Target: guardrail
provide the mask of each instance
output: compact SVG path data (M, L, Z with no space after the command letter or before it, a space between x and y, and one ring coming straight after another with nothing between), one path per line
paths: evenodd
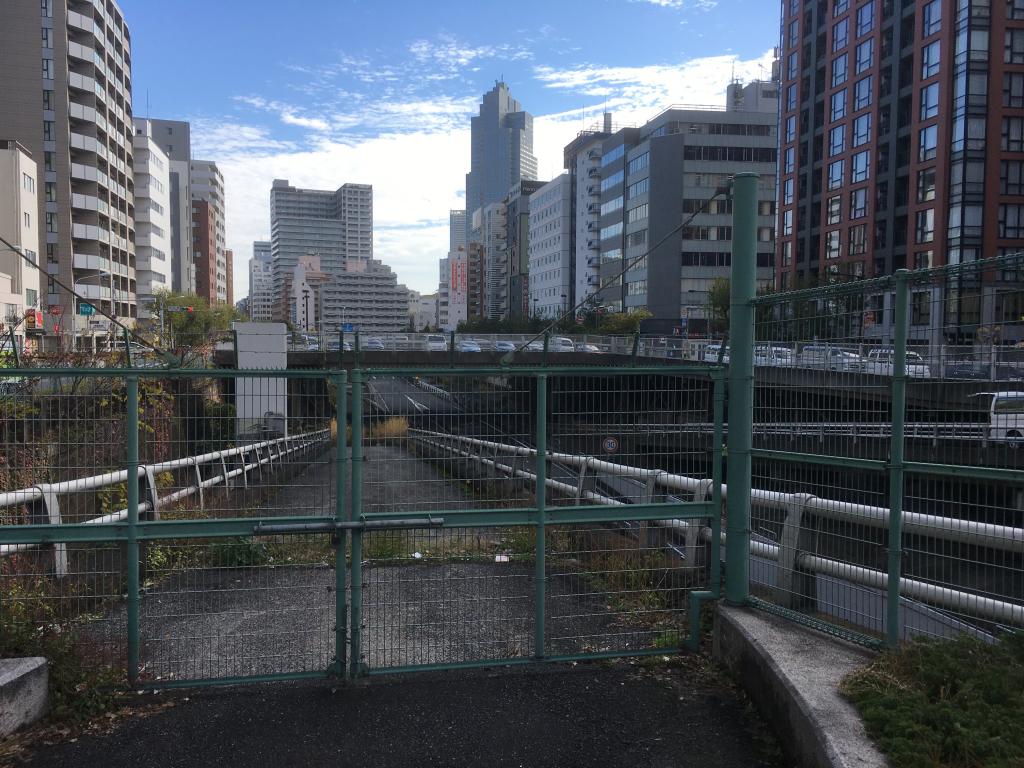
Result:
M890 508L820 498L812 495L751 489L751 505L784 512L782 543L751 540L750 553L778 562L780 575L791 579L794 572L801 571L839 578L864 586L884 590L889 582L887 573L855 564L802 552L791 542L796 542L803 516L809 514L832 520L850 522L887 531L890 520ZM549 461L578 469L578 481L574 484L547 478L546 486L577 501L618 506L626 503L587 488L588 476L602 473L644 482L648 499L660 488L693 493L698 501L710 492L711 480L618 464L584 455L547 452ZM1024 554L1024 529L975 521L902 511L902 525L904 533L925 535L948 542L983 547L1006 553ZM901 595L986 620L1024 626L1024 605L941 586L917 579L901 577L898 582ZM527 459L536 457L536 449L446 433L411 429L410 435L421 441L513 476L531 480L537 476L529 471ZM691 522L679 520L666 523L684 531L690 540L693 533ZM707 541L711 535L709 528L700 527L700 540ZM722 498L727 499L728 485L722 484ZM522 468L513 457L523 457ZM784 584L780 592L789 593Z
M222 484L229 490L233 479L242 477L242 488L249 488L248 472L268 466L273 471L274 463L330 440L330 429L326 429L251 443L237 447L138 467L137 479L145 483L144 499L137 505L138 513L158 520L161 507L198 495L200 510L204 507L204 490ZM78 479L38 485L12 491L0 492L0 508L21 504L41 504L43 510L39 516L51 525L61 525L60 496L115 486L128 481L128 470L120 470ZM156 477L160 473L190 468L194 471L194 483L161 497L158 492ZM114 512L84 521L85 525L99 525L126 521L130 515L127 507ZM44 540L37 543L0 544L0 557L46 545ZM60 543L56 547L55 576L67 575L66 544ZM221 473L204 479L200 467L219 462Z

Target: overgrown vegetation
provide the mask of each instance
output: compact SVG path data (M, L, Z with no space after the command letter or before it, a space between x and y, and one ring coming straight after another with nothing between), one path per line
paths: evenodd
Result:
M859 710L869 734L886 754L893 768L1018 768L1024 764L1024 634L1011 634L992 645L967 636L950 641L915 641L898 652L884 654L868 667L845 678L840 690Z

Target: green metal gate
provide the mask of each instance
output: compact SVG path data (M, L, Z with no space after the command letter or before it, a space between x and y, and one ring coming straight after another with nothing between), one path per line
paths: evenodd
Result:
M311 371L20 369L18 386L0 396L3 472L0 508L0 624L72 632L83 653L124 673L128 685L154 687L390 673L413 670L662 654L696 640L699 601L718 596L724 371L705 366L595 367ZM278 400L287 404L281 426L243 416Z

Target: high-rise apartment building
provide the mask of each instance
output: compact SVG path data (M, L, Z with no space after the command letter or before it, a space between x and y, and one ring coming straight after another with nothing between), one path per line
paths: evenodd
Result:
M131 42L128 28L117 2L96 3L89 0L42 0L38 2L11 2L4 5L0 27L0 135L23 145L40 166L37 223L45 270L109 313L128 319L137 316L133 210L131 64ZM48 280L43 301L47 308L47 332L69 339L74 332L70 318L78 309L76 300ZM107 320L79 325L79 333L93 336L109 331Z
M507 207L504 200L484 206L475 212L473 225L477 240L482 247L483 267L482 303L483 307L483 317L494 320L502 319L508 316L508 285L509 271L507 241Z
M39 177L37 165L25 148L15 141L0 139L0 237L22 252L34 264L39 265L39 232L37 219L38 213ZM8 349L10 334L12 327L18 349L36 346L43 329L39 301L42 279L42 274L39 268L28 263L18 254L0 244L0 325L4 325L0 337L0 350Z
M194 293L196 289L195 272L191 247L192 239L190 169L191 159L190 123L181 121L151 119L146 121L149 125L149 134L169 159L169 187L168 192L169 204L171 255L171 290L178 293Z
M777 115L761 106L770 104L779 87L773 82L754 82L745 88L760 90L760 96L744 99L730 87L727 110L668 109L641 127L621 129L602 142L600 214L601 282L610 286L599 294L607 309L614 311L646 309L658 320L680 322L685 316L689 331L706 332L709 313L708 292L713 280L730 276L732 242L731 204L725 196L716 194L727 187L730 176L742 171L760 173L758 221L758 278L761 283L771 282L774 246ZM735 109L733 103L754 103L754 110Z
M224 180L221 172L214 161L193 159L190 163L190 189L193 213L193 256L196 279L196 293L212 305L228 303ZM196 219L197 210L202 218Z
M577 136L564 150L564 167L568 171L571 185L573 226L570 246L573 252L572 299L574 305L588 298L596 293L600 284L600 206L601 184L601 142L612 134L611 113L604 113L604 131L593 130L581 131Z
M537 164L533 152L533 119L531 114L522 110L519 102L512 97L505 82L497 82L494 88L483 96L478 115L471 118L471 167L466 179L467 242L471 241L472 221L476 211L502 200L513 185L521 179L537 179Z
M570 308L572 288L572 266L573 256L571 235L573 227L571 177L567 174L562 174L540 188L531 196L529 220L530 227L529 242L529 295L532 313L547 318L556 318Z
M224 255L225 263L225 283L226 303L230 306L234 306L233 273L233 251L230 249L225 249Z
M913 2L834 0L828 3L782 2L782 78L777 285L782 288L889 274L898 269L964 263L1024 249L1024 4L1018 0L920 0ZM1003 307L993 285L960 286L945 296L913 294L913 335L956 341L972 338L977 326L1003 315L1019 317L1021 307ZM877 315L885 318L893 296L877 296Z
M138 314L139 318L150 318L148 307L157 291L170 291L173 285L171 240L172 232L170 213L170 161L151 134L152 126L148 121L136 118L133 142L135 198L136 242L136 267Z
M249 263L249 300L248 309L250 320L254 322L271 322L273 305L273 287L271 241L254 241L253 246L253 255Z
M278 321L294 321L295 308L290 299L292 274L300 256L315 255L319 257L321 270L328 275L339 276L348 271L348 262L369 261L373 254L373 193L371 184L346 184L334 191L304 189L291 186L287 180L274 180L270 195L274 293L275 300L274 319Z

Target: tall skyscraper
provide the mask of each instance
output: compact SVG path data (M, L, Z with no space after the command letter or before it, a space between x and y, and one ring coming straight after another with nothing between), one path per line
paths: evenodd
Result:
M128 28L117 2L95 3L88 0L42 0L38 2L5 2L0 25L0 136L23 144L40 167L38 225L40 246L45 250L45 270L108 312L124 318L136 317L135 234L132 185L132 151L131 42ZM74 331L70 318L78 309L76 301L47 280L44 303L48 306L47 331L68 339ZM89 325L80 324L79 332L94 336L107 333L109 322L100 319Z
M151 135L152 127L148 120L137 119L135 123L135 135L133 140L134 160L133 164L135 197L137 298L140 318L150 317L147 307L158 290L171 290L173 282L172 269L170 206L169 192L170 182L169 159Z
M487 205L500 202L514 184L523 179L537 179L537 164L533 152L533 119L531 114L522 110L519 102L512 97L505 82L497 82L492 90L484 95L477 115L471 118L471 167L466 179L467 244L472 238L470 234L474 213Z
M333 278L355 270L350 263L371 261L373 253L373 192L371 184L346 184L334 191L304 189L290 186L287 180L274 180L271 191L271 231L274 295L274 320L294 322L295 314L291 285L300 256L314 255L319 258L319 270Z
M170 186L168 191L171 234L171 290L180 293L193 293L196 289L196 281L192 250L190 165L191 161L190 126L188 122L156 119L147 121L150 126L150 134L169 159L169 180Z
M196 293L206 299L211 305L228 303L225 208L224 184L223 177L215 162L195 159L190 162L190 185L193 215L193 255L196 278Z
M521 318L530 315L528 279L529 267L530 196L543 186L542 182L535 180L523 180L516 184L509 190L506 205L507 227L508 291L508 315L513 318Z
M896 270L963 263L1024 249L1024 3L983 0L920 0L910 3L833 1L829 6L785 0L782 4L782 127L776 282L780 288L889 274ZM993 294L993 286L967 285L945 298L943 312L938 297L914 296L916 335L966 342L991 310L984 297ZM892 295L878 298L880 311L891 305Z
M271 241L254 241L253 246L253 255L249 264L249 315L252 322L268 322L272 321L273 295L273 287L271 245Z

